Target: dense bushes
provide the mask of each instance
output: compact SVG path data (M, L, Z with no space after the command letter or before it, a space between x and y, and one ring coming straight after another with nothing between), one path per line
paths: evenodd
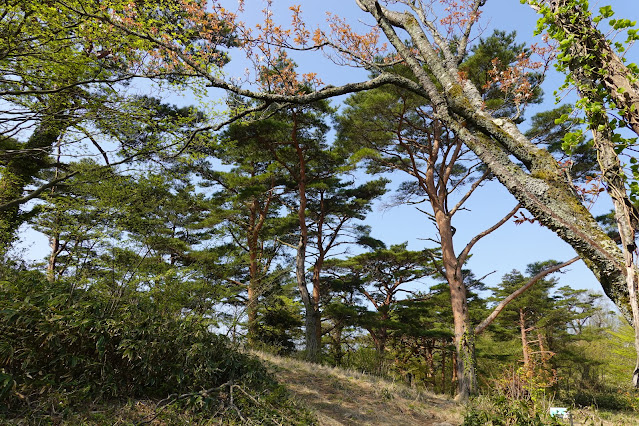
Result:
M533 404L528 401L522 400L511 399L501 395L494 395L491 397L478 397L471 401L467 408L467 412L464 418L463 426L484 426L488 425L497 426L506 426L510 425L525 426L536 426L561 425L562 423L550 416L546 405L542 404Z
M231 348L225 338L214 334L209 329L210 321L197 316L164 314L151 298L139 292L118 299L106 297L96 291L73 289L64 283L50 284L38 273L22 272L13 276L11 281L0 281L0 408L5 414L43 403L73 406L89 401L144 397L158 399L173 395L193 394L189 400L203 406L209 406L219 412L223 404L232 405L234 414L263 409L257 399L275 408L279 404L290 407L283 392L257 360ZM227 396L235 389L238 396L234 401ZM250 389L250 394L242 393L244 389Z
M600 392L588 391L581 391L576 393L571 397L575 406L588 407L595 407L599 409L619 411L639 411L639 395L636 391L617 389L608 389Z

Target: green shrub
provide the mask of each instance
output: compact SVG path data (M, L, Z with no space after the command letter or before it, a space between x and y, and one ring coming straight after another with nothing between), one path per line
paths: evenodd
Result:
M468 405L464 419L463 426L504 426L508 425L529 426L562 425L558 420L551 417L543 404L534 405L530 401L508 398L503 395L489 397L480 397L473 400Z
M232 349L226 338L210 332L210 321L205 318L188 315L165 315L149 296L137 292L117 302L91 290L73 290L63 283L50 284L38 274L23 272L15 282L0 281L0 412L9 415L27 407L54 407L58 411L67 407L77 407L90 401L136 398L166 399L164 403L175 402L210 411L226 412L231 419L253 414L257 415L280 416L291 406L283 389L271 377L257 359Z
M575 406L589 407L594 406L599 409L621 411L639 411L639 395L635 390L634 392L628 391L625 392L621 390L610 389L603 392L578 392L573 395L572 399Z

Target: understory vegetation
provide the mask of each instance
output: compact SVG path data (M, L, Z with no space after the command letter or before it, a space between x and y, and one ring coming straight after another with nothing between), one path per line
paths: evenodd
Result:
M130 420L137 424L173 416L176 425L191 419L217 418L226 423L244 424L247 419L256 419L265 424L311 424L313 418L307 411L295 405L284 387L276 382L256 357L239 352L225 337L210 331L211 321L199 315L178 315L163 310L149 295L140 292L124 294L116 301L93 289L77 288L64 281L49 283L41 273L6 267L0 280L0 352L1 414L4 419L30 424L41 421L66 422L77 412L88 413L87 406L92 406L98 414L86 420L99 422L102 408L107 412L129 401L148 401L148 408L138 411L130 409Z
M239 348L248 346L244 326L227 317L199 313L149 290L137 290L130 286L78 286L67 280L47 281L45 274L16 262L4 265L0 282L0 343L2 416L5 420L38 419L53 421L108 421L118 417L137 423L156 418L173 424L212 418L228 423L261 422L268 424L314 424L316 418L307 402L302 404L283 386L292 383L290 377L279 385L258 359ZM509 418L517 424L549 424L548 407L554 405L610 411L638 412L639 396L622 383L627 369L632 366L632 330L601 304L600 296L563 287L552 296L548 292L557 281L551 280L541 284L542 289L527 296L537 301L521 300L476 343L482 397L470 403L464 422L468 425L478 425ZM455 353L445 319L448 306L446 286L436 286L419 301L403 301L385 321L365 311L345 317L346 305L329 311L325 327L330 331L340 324L340 341L329 331L323 335L322 363L383 377L400 384L375 397L392 399L404 387L454 396L456 387L454 361ZM300 320L288 327L277 322L280 345L266 332L251 345L275 353L304 357L304 353L286 343L300 338ZM524 311L527 318L529 365L522 365L524 347L516 320ZM368 330L378 331L382 326L389 336L382 353ZM471 304L474 310L484 310L487 300L476 295ZM504 286L527 277L513 272L504 277ZM180 301L184 287L176 287L170 294ZM221 324L229 337L218 334ZM274 315L265 311L258 317Z
M366 20L361 35L343 18L331 14L312 35L299 6L290 6L290 28L275 23L273 0L265 0L261 25L242 0L228 10L225 0L5 0L0 3L0 257L0 421L21 424L317 424L327 415L349 422L423 423L448 417L430 411L423 402L458 411L449 420L467 425L560 424L549 412L551 405L569 408L585 422L636 420L639 410L639 274L636 233L639 229L639 164L636 138L639 134L639 66L627 62L626 51L639 37L632 20L615 18L611 7L592 9L587 0L524 0L539 16L537 32L547 32L543 47L506 30L474 30L486 0L354 0ZM324 84L315 70L305 73L292 56L325 53L317 63L360 68L368 75L338 87ZM575 93L545 108L542 85L553 62ZM543 227L572 253L561 260L531 249L536 227ZM560 274L581 260L599 284L595 291ZM485 276L473 258L482 249L499 270ZM526 269L513 269L508 250L525 256ZM411 229L407 242L393 231ZM481 245L500 235L504 244ZM388 409L377 412L368 397Z

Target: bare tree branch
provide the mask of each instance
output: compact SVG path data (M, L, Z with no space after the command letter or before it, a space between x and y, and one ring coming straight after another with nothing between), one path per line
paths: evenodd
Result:
M490 170L486 169L482 176L473 183L471 187L461 199L456 204L449 212L450 216L453 216L463 205L466 201L472 194L483 182L490 174Z
M525 284L507 297L498 304L488 317L475 327L475 335L481 334L487 326L491 324L494 320L503 310L509 303L520 295L545 276L573 263L580 259L580 255L573 258L563 263L556 265L538 273Z
M495 224L489 228L473 237L471 240L462 251L458 257L458 264L463 264L473 246L482 238L488 235L497 229L507 221L521 208L521 204L518 203L510 212L499 221Z
M64 181L74 176L80 172L76 171L68 174L59 178L53 180L43 185L32 191L27 195L23 197L13 200L0 206L0 211L2 211L10 209L25 203L28 201L38 197L39 195L47 189L52 187L59 183Z

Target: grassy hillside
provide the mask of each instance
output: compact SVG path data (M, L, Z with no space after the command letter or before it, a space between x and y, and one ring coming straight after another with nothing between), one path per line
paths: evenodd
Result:
M281 383L285 384L295 399L316 413L320 425L399 425L404 424L427 425L454 425L461 424L463 417L463 408L449 398L411 389L406 386L361 373L307 363L297 360L260 353L259 355Z
M298 360L259 353L258 355L280 382L288 388L292 399L309 410L317 416L319 425L452 425L461 425L469 408L496 413L501 411L494 402L485 397L480 397L468 406L458 404L449 397L409 388L403 384L389 381L373 376L343 369L311 364ZM573 426L599 425L604 426L630 426L639 424L639 415L632 413L619 413L599 410L595 407L573 409ZM500 418L508 425L519 424ZM571 424L567 420L563 424Z
M36 423L28 413L18 418L0 419L0 424L126 425L204 425L237 424L261 425L265 424L282 425L406 425L451 426L462 425L469 409L490 413L493 418L505 422L491 423L484 420L467 423L471 425L498 424L509 425L522 424L515 420L501 417L503 405L485 397L479 397L468 406L459 404L448 397L414 389L402 384L359 372L313 364L291 358L280 357L265 353L252 353L262 360L267 369L282 386L276 392L286 390L276 398L286 403L287 409L276 412L267 408L274 396L268 393L257 392L253 389L236 386L235 397L241 397L243 391L253 408L247 412L230 402L231 408L208 414L168 400L130 400L126 402L88 403L78 411L60 410L55 406L50 407L50 415L40 417ZM573 410L573 426L627 426L639 424L639 417L635 414L600 411L593 407ZM506 402L512 406L517 403ZM571 424L567 421L559 424Z

